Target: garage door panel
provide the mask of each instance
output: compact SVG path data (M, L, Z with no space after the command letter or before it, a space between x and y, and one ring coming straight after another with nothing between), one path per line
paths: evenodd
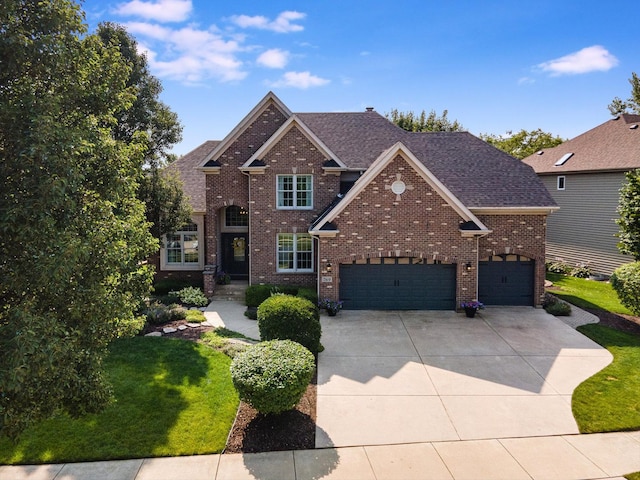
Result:
M535 264L533 260L518 256L510 261L508 256L503 256L490 257L490 259L479 262L479 275L478 296L480 301L488 305L509 305L532 306L533 302Z
M455 265L443 264L390 264L344 264L340 266L340 297L344 302L344 309L371 309L394 310L433 309L455 309L455 280L456 270Z

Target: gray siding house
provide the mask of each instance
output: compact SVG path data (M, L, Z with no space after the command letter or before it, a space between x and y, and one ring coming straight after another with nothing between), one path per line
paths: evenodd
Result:
M546 255L548 261L561 260L571 265L588 264L595 273L610 275L619 265L633 261L631 257L620 254L617 248L617 209L620 189L625 181L625 172L640 168L640 115L622 114L556 147L543 150L524 159L525 163L531 166L539 176L560 209L547 218L547 240Z

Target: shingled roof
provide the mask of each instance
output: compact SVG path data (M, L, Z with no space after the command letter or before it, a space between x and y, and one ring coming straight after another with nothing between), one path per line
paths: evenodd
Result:
M541 150L542 154L533 154L522 161L532 166L538 174L584 173L602 171L625 171L640 168L640 115L623 114L615 119L610 120L580 135L553 148ZM566 162L559 166L555 166L556 162L569 153L573 154Z
M467 132L428 132L414 133L403 130L375 111L367 111L360 113L305 113L297 115L321 141L330 148L348 168L365 170L385 151L398 142L404 143L419 160L458 198L470 208L550 207L556 204L532 169L526 165Z
M200 171L196 169L205 157L211 153L220 142L218 141L207 141L202 144L172 163L165 168L167 172L176 172L184 184L183 190L189 197L190 204L194 212L206 212L205 191L205 175Z

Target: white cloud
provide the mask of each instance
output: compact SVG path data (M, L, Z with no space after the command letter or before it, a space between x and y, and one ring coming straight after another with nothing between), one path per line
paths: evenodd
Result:
M595 45L553 60L539 64L538 68L545 72L549 72L552 76L582 74L594 71L607 71L614 67L619 63L617 58L601 46Z
M520 77L522 78L518 79L518 85L527 85L534 84L535 82L535 80L533 78L529 77Z
M271 84L274 87L290 87L304 89L326 85L330 82L329 80L313 75L308 71L303 72L286 72L281 79Z
M243 50L235 40L226 40L217 32L210 30L200 30L189 27L178 29L173 29L157 25L140 22L126 23L127 31L139 36L140 49L146 54L151 68L156 75L192 84L201 82L210 78L216 78L222 81L236 81L247 77L247 72L243 70L243 63L237 58L237 54Z
M304 19L306 14L295 11L284 11L278 15L276 19L271 21L267 17L261 16L236 15L231 17L231 21L242 28L254 28L273 31L279 33L288 33L302 31L305 27L291 22Z
M262 53L257 59L257 63L262 66L269 68L273 68L278 69L284 68L288 62L289 58L289 52L280 49L274 48L275 49L270 49Z
M192 4L191 0L159 0L155 1L131 0L131 1L120 4L115 8L115 13L124 16L137 16L149 20L155 20L161 22L178 22L186 20L189 16L192 10Z

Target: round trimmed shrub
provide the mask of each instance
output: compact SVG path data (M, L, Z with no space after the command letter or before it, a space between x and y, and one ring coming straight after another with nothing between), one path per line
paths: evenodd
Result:
M318 309L313 303L306 299L300 297L278 294L270 297L260 304L257 313L258 324L261 340L265 341L272 340L291 340L302 345L315 354L322 350L320 342L321 328Z
M244 351L236 356L233 360L230 368L233 383L241 399L252 406L261 413L268 414L277 414L294 408L304 393L313 375L315 368L315 357L308 349L297 343L289 340L272 340L247 347Z
M636 315L640 315L640 262L632 262L618 267L613 273L610 278L611 286L616 292L621 303Z
M571 316L571 306L566 302L562 301L558 301L545 307L546 312L552 315L557 316Z

